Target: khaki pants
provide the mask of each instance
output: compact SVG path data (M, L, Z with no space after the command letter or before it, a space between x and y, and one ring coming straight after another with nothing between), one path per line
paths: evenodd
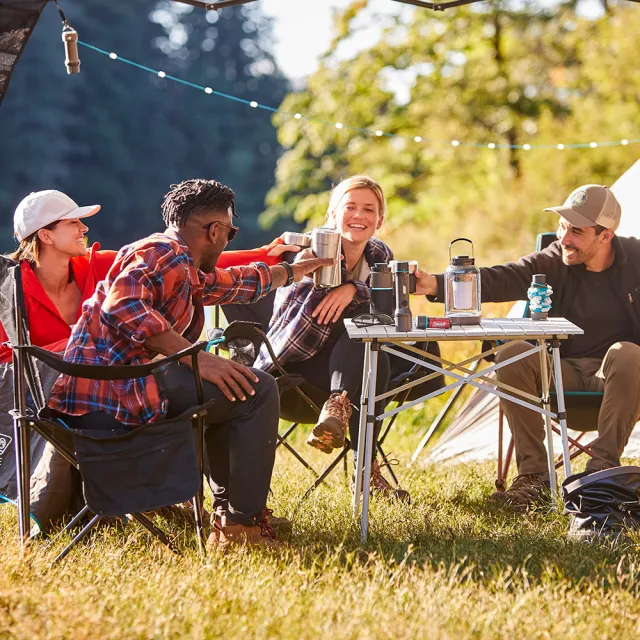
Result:
M629 342L622 342L612 345L602 360L595 358L562 359L561 364L564 391L588 391L604 393L598 421L598 436L590 445L594 455L587 463L587 469L593 471L620 466L620 458L635 424L640 419L640 346ZM548 473L543 416L510 401L501 400L502 408L513 434L519 474ZM496 371L497 380L534 395L541 394L540 355L535 354ZM527 342L515 342L498 353L496 360L500 362L532 348Z

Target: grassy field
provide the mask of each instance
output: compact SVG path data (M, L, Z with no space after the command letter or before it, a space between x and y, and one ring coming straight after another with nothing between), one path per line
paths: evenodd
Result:
M410 507L380 498L372 502L370 541L363 550L358 545L358 527L351 521L349 488L341 468L303 505L297 500L312 478L287 452L278 453L271 504L278 514L291 516L294 524L288 548L275 552L241 550L201 560L196 553L192 531L168 523L185 554L176 558L134 524L124 530L104 529L94 534L55 569L48 565L62 541L47 549L45 541L34 543L31 556L23 562L16 543L16 517L12 507L0 508L0 638L205 638L228 637L259 638L526 638L636 638L639 631L640 556L637 545L585 545L566 541L567 522L564 517L542 510L521 517L494 509L486 501L492 489L493 465L485 464L405 467L419 436L407 423L395 432L388 447L402 460L397 470L413 498ZM316 464L325 460L320 453L312 452Z

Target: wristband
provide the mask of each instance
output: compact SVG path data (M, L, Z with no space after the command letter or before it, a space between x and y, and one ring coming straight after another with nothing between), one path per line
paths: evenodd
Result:
M277 264L277 266L282 266L286 271L288 276L287 281L283 286L290 286L294 281L294 272L292 266L284 261Z

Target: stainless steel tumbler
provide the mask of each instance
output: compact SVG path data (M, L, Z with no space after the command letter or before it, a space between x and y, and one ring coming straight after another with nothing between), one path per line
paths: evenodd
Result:
M316 257L325 258L331 258L336 261L332 266L322 267L314 272L314 283L318 286L329 288L341 285L341 237L340 232L335 229L324 227L312 229L312 240L311 247L313 252Z

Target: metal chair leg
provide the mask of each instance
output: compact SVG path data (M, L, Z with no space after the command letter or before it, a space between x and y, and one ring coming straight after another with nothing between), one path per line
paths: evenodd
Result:
M198 549L201 555L204 556L206 552L206 544L203 518L204 510L204 484L203 480L204 476L204 415L199 415L195 420L196 424L197 444L198 469L199 473L199 487L193 499L194 511ZM163 532L159 530L164 539L165 544L175 551ZM148 525L154 526L149 520ZM200 389L198 396L202 396ZM203 399L199 397L200 403ZM143 522L143 526L147 526Z
M277 446L282 445L306 468L310 471L317 477L319 475L304 459L282 436L278 435L278 442Z
M46 546L49 547L61 536L67 532L68 532L90 511L88 506L86 504L71 520L65 527L51 538Z
M298 503L300 504L305 501L311 494L328 476L339 463L342 459L346 459L350 446L346 444L341 452L329 465L315 481L311 487L307 490Z
M161 542L168 547L171 551L177 555L181 555L180 552L170 540L164 531L157 527L148 517L143 514L137 513L139 514L128 514L131 518L135 520L145 528Z
M102 516L100 515L95 515L86 526L82 529L53 561L52 566L56 564L66 557L73 547L84 538L95 525L101 520Z

